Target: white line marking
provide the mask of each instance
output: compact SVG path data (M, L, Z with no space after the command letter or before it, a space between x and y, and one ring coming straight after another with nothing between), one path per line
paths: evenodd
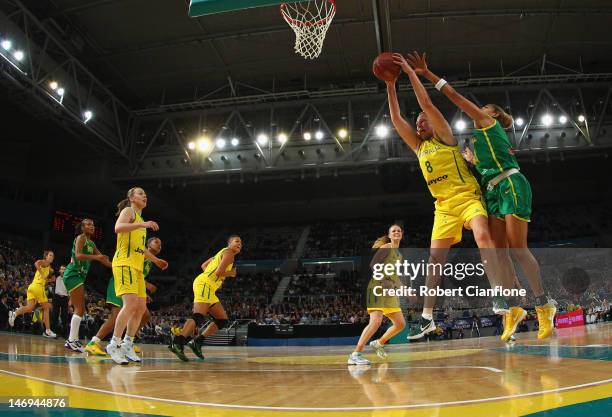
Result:
M131 371L128 373L145 373L168 372L315 372L338 371L347 371L347 369L350 365L345 368L306 369L187 369L170 369L148 370L137 370ZM496 373L501 373L505 372L497 368L482 366L408 366L404 367L387 367L386 369L392 370L395 369L453 369L481 369ZM376 371L376 367L371 367L366 370L372 369Z
M17 376L39 381L72 388L117 396L185 405L213 407L235 409L272 410L281 411L351 411L372 410L421 408L480 403L509 399L525 397L536 395L559 392L605 384L612 383L612 379L603 380L589 383L555 389L527 393L512 395L470 400L455 401L421 404L413 404L389 406L347 407L280 407L266 406L236 405L176 400L116 392L71 384L27 375L1 369L1 373Z

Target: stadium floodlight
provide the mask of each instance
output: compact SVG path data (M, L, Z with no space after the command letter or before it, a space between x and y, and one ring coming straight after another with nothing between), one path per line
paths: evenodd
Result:
M56 91L59 96L63 97L65 93L65 89L61 87L59 87Z
M547 113L548 114L543 115L541 119L541 123L545 126L547 127L551 125L553 121L553 119L551 115Z
M19 50L17 50L13 53L13 57L19 62L21 62L24 58L25 55L23 51Z
M56 91L58 87L58 83L56 81L52 81L49 83L49 87L53 90Z
M585 122L586 119L584 115L579 115L578 117L578 121L581 123Z
M223 138L218 138L216 141L216 146L218 149L222 149L225 148L226 144L226 140Z
M286 143L288 139L287 135L284 133L280 133L277 138L278 141L281 145Z
M463 119L459 119L455 124L455 128L459 131L461 131L465 130L466 126L466 122Z
M10 40L6 39L5 39L1 41L0 44L4 50L9 51L12 47L12 43Z
M231 139L231 145L235 147L239 145L239 139L234 137L234 138Z
M212 144L211 140L207 137L202 137L197 140L197 146L199 151L203 152L207 152L211 150L212 148Z
M312 136L310 132L305 132L303 135L304 140L309 141L312 139Z
M188 144L188 148L191 150L195 150L196 148L196 143L194 141L190 141Z
M389 130L387 126L382 124L377 126L375 131L376 135L380 138L384 138L388 136Z
M267 135L263 133L262 133L257 136L257 143L261 146L263 146L267 144L269 139Z
M88 122L93 118L93 112L90 110L85 110L83 113L83 119L84 119L83 123L87 123Z
M341 139L345 139L348 135L348 131L345 129L343 128L338 131L338 135Z
M561 124L565 124L567 121L567 117L565 115L561 115L559 118L559 123Z
M315 138L318 140L322 140L324 137L324 133L320 130L315 133Z
M519 127L523 126L524 124L524 120L520 117L515 120L515 124Z

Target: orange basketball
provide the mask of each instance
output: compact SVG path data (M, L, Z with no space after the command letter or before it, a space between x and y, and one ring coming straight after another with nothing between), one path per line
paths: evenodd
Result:
M397 78L401 71L401 67L393 62L392 53L388 52L384 52L377 56L373 63L373 71L376 77L383 81L391 81Z

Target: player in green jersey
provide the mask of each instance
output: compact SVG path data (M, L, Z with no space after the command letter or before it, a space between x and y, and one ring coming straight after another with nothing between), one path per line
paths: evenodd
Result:
M107 355L105 351L99 343L114 329L116 318L123 304L122 299L116 295L114 283L112 276L107 287L106 302L110 307L111 311L109 316L99 329L97 333L85 347L85 351L92 355L103 356ZM154 255L158 255L161 251L162 245L161 239L157 237L152 237L147 240L146 245L147 249ZM145 278L149 275L153 262L145 258L143 270L143 274ZM151 317L149 310L146 309L141 320L140 329L144 327ZM156 286L145 280L146 290L151 294L156 291ZM140 353L139 346L134 346L135 353ZM147 297L147 303L151 299Z
M65 269L63 277L66 288L69 293L71 303L73 307L73 313L71 321L69 337L65 344L65 347L77 352L83 352L84 350L79 340L79 330L81 321L85 311L85 295L84 286L85 280L90 268L92 261L97 261L109 268L112 266L108 256L101 254L94 243L91 239L95 230L95 226L93 220L89 219L84 219L77 226L77 231L78 235L74 240L71 255L71 262Z
M509 248L527 276L530 286L536 297L536 311L539 323L538 339L544 339L551 335L554 328L555 302L546 297L543 289L539 264L529 249L527 242L528 226L531 216L532 193L529 182L521 172L510 142L504 130L512 126L513 118L498 105L490 104L480 107L461 95L446 82L428 69L425 54L420 55L415 51L406 58L417 73L430 81L452 102L474 121L474 152L466 151L466 157L473 163L480 174L489 216L489 226L497 248ZM519 307L508 308L504 299L498 301L498 312L503 313L505 325L502 341L508 341L526 314L525 310ZM507 256L500 256L508 288L512 286L514 271Z

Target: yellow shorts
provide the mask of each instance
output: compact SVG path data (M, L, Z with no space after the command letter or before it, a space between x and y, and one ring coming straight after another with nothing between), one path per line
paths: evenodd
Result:
M372 312L373 311L382 311L383 315L388 316L391 314L398 312L402 312L402 309L400 308L367 308L368 313Z
M115 293L118 298L125 294L135 294L140 298L146 298L146 289L143 271L139 271L129 266L114 266L112 267L115 289Z
M42 303L49 302L45 291L45 287L35 283L31 283L27 289L27 300L35 299L37 303Z
M434 222L431 239L434 240L453 238L453 245L461 241L463 227L468 227L471 220L475 217L480 215L487 218L487 212L480 196L472 194L466 195L458 195L440 204L436 203Z
M207 279L196 278L193 283L194 303L207 303L212 305L219 302L219 299L216 295L216 291L219 287L213 286Z

